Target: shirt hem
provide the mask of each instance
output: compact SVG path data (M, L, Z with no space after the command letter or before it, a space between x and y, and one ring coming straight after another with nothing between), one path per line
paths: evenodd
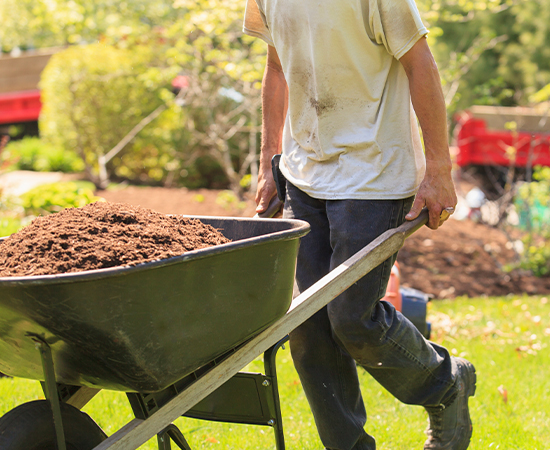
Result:
M417 194L420 184L417 185L411 189L405 191L397 192L393 191L389 193L383 193L379 191L347 192L330 193L322 191L320 192L300 185L301 183L299 179L294 181L290 175L285 163L284 158L281 158L280 168L286 180L311 197L320 200L400 200L408 198Z
M290 180L287 180L296 187L311 197L316 199L325 201L332 200L400 200L409 198L417 194L419 186L411 190L402 192L385 194L378 192L372 192L334 193L334 194L323 192L318 192L306 189L294 183Z
M313 198L320 200L326 201L335 200L335 201L342 200L364 200L368 201L373 200L400 200L409 198L416 195L417 190L412 191L414 192L399 194L393 194L388 196L372 195L347 195L341 196L340 194L336 195L321 194L315 193L311 193L304 191L307 195Z

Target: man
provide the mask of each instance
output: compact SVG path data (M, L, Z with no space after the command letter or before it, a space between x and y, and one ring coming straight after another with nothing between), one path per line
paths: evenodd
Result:
M281 170L287 181L284 217L309 221L312 231L301 241L296 278L301 292L388 229L417 217L423 207L429 208L429 228L438 229L458 202L451 176L451 163L447 141L446 112L438 71L426 41L426 31L413 0L248 0L243 31L268 43L268 55L262 90L263 120L257 211L262 212L277 193L270 166L272 156L282 151ZM411 323L386 302L381 302L396 255L391 257L290 334L290 344L292 355L324 446L328 449L375 450L375 440L365 432L366 414L359 387L356 363L366 370L393 395L404 403L424 406L430 415L425 450L467 449L472 431L467 399L475 394L476 370L468 361L450 356L446 349L425 340ZM422 148L416 116L423 132L424 152Z

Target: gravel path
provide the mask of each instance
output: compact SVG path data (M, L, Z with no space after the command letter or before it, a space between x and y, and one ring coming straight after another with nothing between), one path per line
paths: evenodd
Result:
M79 178L79 174L66 174L55 172L44 172L22 171L13 171L0 174L0 188L5 195L18 196L40 185L62 181L67 181L74 180Z

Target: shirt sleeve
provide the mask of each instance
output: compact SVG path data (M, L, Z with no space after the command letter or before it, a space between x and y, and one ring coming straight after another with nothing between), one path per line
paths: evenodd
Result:
M254 37L258 37L265 41L269 45L274 46L273 40L266 21L265 15L260 8L256 0L247 0L244 20L243 31L244 33Z
M422 22L420 15L414 0L366 0L368 3L368 10L366 27L369 35L379 44L384 45L389 53L398 59L408 52L417 41L429 32Z

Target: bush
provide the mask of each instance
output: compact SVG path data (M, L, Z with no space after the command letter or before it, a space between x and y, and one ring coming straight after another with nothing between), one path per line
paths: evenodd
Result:
M20 218L10 217L0 217L0 237L5 237L17 232L22 226Z
M169 108L149 125L117 155L105 164L108 175L140 182L157 182L167 175L178 163L174 149L178 147L178 131L181 127L182 109L173 103L174 96L170 91L170 81L175 75L174 69L164 69L154 48L145 45L135 46L130 50L104 44L92 44L84 46L71 47L52 56L42 74L41 85L44 106L39 120L40 134L45 140L62 149L75 150L85 163L87 176L98 186L102 177L100 170L100 160L111 150L143 119L161 105L166 104Z
M21 204L27 214L36 216L58 212L66 208L75 207L81 207L87 204L100 200L100 197L95 196L93 190L94 187L92 183L80 182L59 182L39 186L27 192L21 196Z
M29 221L26 219L24 210L20 205L17 197L13 197L6 195L0 188L0 237L7 236L16 232Z
M9 142L1 154L1 163L7 163L10 169L19 170L27 170L43 172L59 172L70 173L81 172L84 168L84 162L72 150L64 150L59 147L51 145L36 137L27 137L21 140Z
M550 274L550 171L550 167L536 167L534 175L535 182L525 183L519 188L517 197L514 202L520 218L520 227L524 229L525 233L523 240L524 250L521 256L521 267L531 271L537 276L545 276Z

